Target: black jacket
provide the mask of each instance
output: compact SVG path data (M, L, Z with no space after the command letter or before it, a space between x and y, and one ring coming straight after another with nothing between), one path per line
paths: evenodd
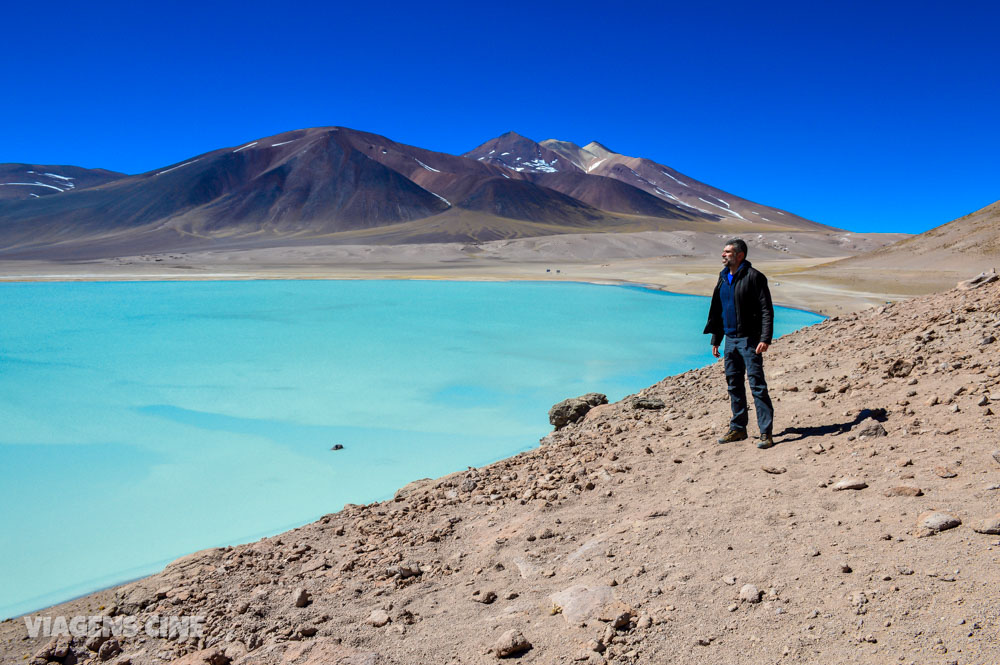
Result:
M754 268L747 260L746 269L738 270L734 277L733 284L735 295L737 322L737 337L745 337L769 344L772 340L773 328L773 307L766 277ZM711 346L717 346L721 343L724 333L720 287L728 272L728 268L723 268L712 297L707 323L703 334L711 334Z

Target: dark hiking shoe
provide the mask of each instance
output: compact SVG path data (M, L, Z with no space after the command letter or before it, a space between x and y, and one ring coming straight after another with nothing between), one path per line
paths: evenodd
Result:
M772 435L768 432L761 435L757 443L757 448L762 449L767 449L773 447L774 443Z
M736 429L731 429L726 435L717 440L721 444L745 440L748 438L746 430Z

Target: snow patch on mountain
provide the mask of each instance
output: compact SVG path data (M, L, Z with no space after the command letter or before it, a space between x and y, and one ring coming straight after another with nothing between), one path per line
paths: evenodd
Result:
M725 207L722 206L707 200L699 196L699 200L718 208L733 216L746 221L751 221L748 220L737 212L731 209L725 201L718 199L721 203L725 204Z
M546 172L550 173L559 171L554 165L558 162L557 158L550 163L540 158L532 160L523 163L529 168L537 172Z
M437 173L440 173L440 171L429 166L421 161L421 160L414 158L415 160L420 166L429 171Z
M155 175L161 175L183 167L194 163L201 160L201 158L197 158L197 159L189 161L159 172Z
M49 188L60 192L64 192L65 190L53 185L43 183L39 182L30 183L14 182L9 183L0 183L0 185L9 185L32 186L36 186Z
M665 175L673 180L679 184L686 187L689 186L688 184L683 182L679 180L675 177L665 171L661 171L662 174Z

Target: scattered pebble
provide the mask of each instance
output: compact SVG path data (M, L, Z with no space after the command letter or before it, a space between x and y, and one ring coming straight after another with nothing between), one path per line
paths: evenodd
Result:
M947 513L939 511L929 511L920 515L918 519L918 527L921 531L918 535L929 535L954 528L962 524L962 522L959 518Z
M914 486L898 486L889 489L885 493L885 497L897 497L901 496L912 497L918 497L923 495L922 489Z
M372 611L366 621L370 625L377 628L387 625L391 620L387 612L381 609L377 609Z
M839 481L832 486L833 491L856 490L860 490L868 487L866 482L857 478L846 478Z
M990 518L985 519L978 525L972 528L976 533L996 535L1000 534L1000 513Z
M759 603L763 594L754 584L747 584L740 588L739 597L742 602Z
M496 657L501 658L506 658L520 654L531 649L532 645L518 629L512 629L505 632L496 642L493 648Z

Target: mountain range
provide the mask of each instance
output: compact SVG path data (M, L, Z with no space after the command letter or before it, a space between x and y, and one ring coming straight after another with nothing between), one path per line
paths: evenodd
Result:
M69 166L0 164L0 257L94 258L128 253L201 248L231 248L310 243L393 244L454 241L471 242L566 233L665 230L833 230L783 210L742 199L651 160L620 155L596 142L583 146L551 139L538 143L511 131L459 156L397 143L383 136L340 127L300 129L212 151L138 175Z

